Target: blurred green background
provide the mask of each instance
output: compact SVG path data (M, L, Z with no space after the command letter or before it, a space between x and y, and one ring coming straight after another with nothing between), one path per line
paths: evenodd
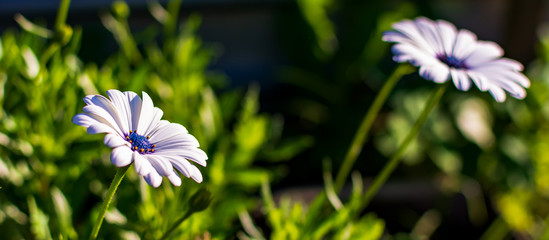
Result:
M85 94L103 94L111 88L149 93L156 105L164 111L164 119L182 124L197 138L209 157L202 185L186 179L180 188L164 182L159 189L149 188L132 169L122 183L98 237L106 239L159 239L174 222L198 204L192 196L200 190L207 189L214 199L206 210L192 215L170 236L174 239L542 239L549 236L546 220L549 216L549 125L549 32L546 25L547 1L452 1L266 0L262 1L218 0L97 2L72 1L66 21L58 19L59 1L0 1L0 87L0 233L8 239L81 239L89 234L102 199L116 170L109 160L110 149L103 145L102 136L90 135L70 120L81 111ZM497 103L487 94L474 89L468 92L448 91L397 169L366 210L353 219L357 197L390 157L421 111L423 104L436 85L412 73L401 80L382 110L354 168L355 173L340 195L344 207L308 213L308 205L325 186L326 174L335 174L363 116L386 78L397 65L391 60L390 45L381 41L381 34L394 22L418 16L447 20L476 33L480 39L494 41L505 49L506 56L522 61L532 85L525 100L508 99L504 104Z

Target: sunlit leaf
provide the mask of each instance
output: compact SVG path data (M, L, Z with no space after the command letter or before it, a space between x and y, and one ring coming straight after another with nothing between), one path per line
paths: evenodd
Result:
M35 198L29 195L27 199L29 210L30 225L32 233L39 239L52 239L49 226L49 218L36 204Z
M51 191L51 195L52 199L58 222L61 228L62 235L66 236L69 239L76 239L77 235L75 230L72 224L72 210L64 195L58 188L54 187Z

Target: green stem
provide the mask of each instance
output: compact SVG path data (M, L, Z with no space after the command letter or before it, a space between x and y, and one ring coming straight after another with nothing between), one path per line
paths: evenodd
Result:
M508 234L510 230L508 226L501 216L497 218L492 223L480 238L480 240L498 240L505 239L505 238Z
M175 33L177 26L178 19L179 15L179 11L181 6L182 0L173 0L169 2L167 6L168 16L164 26L164 31L167 36L173 36Z
M164 23L163 29L165 42L163 50L169 57L174 55L173 51L176 45L176 41L175 36L179 18L179 13L182 1L183 0L173 0L168 2L168 4L166 8L168 13L166 21Z
M363 144L367 138L372 125L374 122L380 110L396 84L404 75L411 73L414 69L413 67L407 64L402 64L391 74L374 100L374 101L366 114L358 130L355 135L346 155L336 177L335 186L336 192L339 192L343 186L356 160L362 149Z
M398 66L385 82L365 116L357 132L345 157L336 177L336 181L334 187L336 193L340 191L344 184L355 161L361 150L361 148L376 117L383 104L398 81L401 77L414 71L416 69L408 64L403 64ZM325 201L327 196L326 192L324 190L318 194L310 205L307 215L309 219L318 219L322 213L322 209L325 205ZM304 232L312 232L316 231L315 221L307 221L304 227Z
M440 85L434 93L426 104L422 112L405 138L394 155L387 163L384 167L379 175L375 179L373 183L372 183L363 197L361 204L357 212L358 213L362 212L366 208L373 197L377 193L379 189L385 182L399 163L403 154L413 139L415 139L424 123L431 112L440 100L448 85L448 83Z
M116 191L127 171L131 165L132 164L128 165L129 166L118 168L118 169L114 178L109 188L101 209L100 213L95 223L91 234L89 239L94 240L92 239L96 239L100 228L107 211L110 204Z
M164 234L160 239L160 240L164 240L165 239L175 230L180 226L183 221L193 214L193 212L189 210L186 214L176 221Z
M176 221L162 236L160 239L166 239L173 232L187 219L193 214L205 210L210 204L212 200L211 194L206 188L201 188L191 196L188 209L183 216Z
M41 65L41 69L45 69L45 66L46 64L53 55L54 54L59 50L60 46L58 43L54 42L44 51L44 52L40 58L40 62L42 66Z
M55 24L55 28L54 28L56 31L61 29L65 23L67 16L70 3L70 0L61 0L61 3L59 7L57 15Z

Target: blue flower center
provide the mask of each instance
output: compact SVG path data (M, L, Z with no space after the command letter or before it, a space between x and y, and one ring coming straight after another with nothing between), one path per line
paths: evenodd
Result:
M445 54L442 54L437 56L438 59L449 66L450 67L452 67L456 69L467 69L468 67L464 61L455 57L456 56L449 56Z
M128 134L125 137L126 141L127 141L132 144L131 145L131 150L139 152L141 154L153 153L155 150L156 145L155 144L151 144L149 141L150 136L143 136L138 134L136 130L132 131L131 129Z

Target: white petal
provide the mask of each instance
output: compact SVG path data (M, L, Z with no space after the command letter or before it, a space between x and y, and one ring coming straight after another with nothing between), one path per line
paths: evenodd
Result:
M399 32L393 31L387 31L382 34L382 41L389 42L402 42L409 41L409 40L406 36Z
M496 71L483 69L481 73L485 76L489 76L487 78L491 86L497 86L501 88L510 93L513 97L521 99L526 96L526 92L524 88L519 84L526 80L529 85L529 80L520 73L503 69L504 70Z
M161 129L170 124L170 122L166 120L161 120L149 131L148 135L153 135Z
M449 68L446 64L439 62L435 62L437 63L432 64L432 71L431 69L432 75L432 80L437 83L444 83L449 80L450 77Z
M476 35L473 33L467 30L462 29L458 32L451 55L457 58L458 59L464 59L468 56L469 56L472 51L475 50L476 42Z
M89 105L96 106L101 108L110 115L110 117L115 121L113 122L117 123L112 125L117 125L121 130L121 131L125 133L128 132L127 124L124 124L129 120L127 120L125 115L121 115L112 101L101 95L89 95L84 98L85 103Z
M492 42L482 41L478 41L476 44L475 49L470 55L466 57L465 61L466 65L471 66L476 66L483 63L490 61L503 56L503 49L497 44Z
M130 127L135 130L137 130L141 113L142 104L142 100L136 93L129 91L124 92L124 93L128 103L129 103L130 112L130 116L129 119L131 120L130 125L131 123Z
M170 156L174 157L176 156L184 158L192 161L196 163L205 167L207 165L206 161L208 158L206 154L203 150L196 148L192 149L175 149L159 150L155 150L155 154L157 155L164 156Z
M469 70L467 73L472 80L479 89L484 92L488 90L488 80L484 75L484 74Z
M173 160L171 161L172 165L184 175L191 178L197 182L197 183L201 183L203 179L202 180L202 175L198 168L187 161L183 159L184 160Z
M135 151L133 151L133 156L135 169L138 174L142 176L144 176L148 175L151 171L155 171L154 169L148 160L143 157L142 155Z
M450 71L450 73L452 77L452 79L456 87L457 88L462 91L466 91L470 89L471 85L471 81L469 79L467 75L463 70L455 69L451 68Z
M203 181L203 177L199 169L195 166L187 162L188 166L189 165L191 176L192 179L198 183L201 183Z
M412 43L418 48L422 51L429 55L435 56L436 54L433 47L428 43L424 37L419 31L418 26L417 28L416 23L408 20L406 20L393 24L393 28L397 31L402 33L404 35L410 39L409 43Z
M206 167L207 164L206 161L208 158L206 154L203 150L196 148L198 149L193 149L193 151L189 151L180 155L181 156L185 157L185 158L194 162L204 167Z
M167 177L171 183L175 186L181 186L182 181L178 174L176 173L178 172L172 171L172 174L168 175Z
M92 125L97 124L101 124L106 126L112 129L113 133L114 132L120 133L119 132L118 128L113 128L111 123L100 116L92 113L81 113L76 115L73 118L73 123L89 128Z
M434 63L421 65L419 72L420 76L427 80L431 80L438 83L442 83L446 82L449 78L449 67L445 64L438 62L440 61L435 61Z
M479 69L497 71L504 69L514 71L522 71L523 67L520 63L511 59L504 58L501 58L493 60L474 66L471 66L472 69Z
M524 99L526 96L526 90L522 88L519 88L514 91L508 91L511 96L518 99Z
M143 92L142 93L143 97L140 111L141 113L139 117L137 131L142 134L146 134L146 132L150 126L151 125L154 112L153 113L154 108L153 103L150 97L147 93Z
M153 170L148 174L145 176L144 177L145 181L151 186L155 188L159 187L160 186L162 182L162 178L157 172Z
M434 49L435 54L437 54L444 53L444 49L442 45L438 30L437 31L436 25L432 20L422 17L418 17L415 22L418 29L429 45L430 47Z
M173 166L186 177L188 178L190 177L190 173L188 169L186 167L182 162L188 160L171 157L166 158L169 159Z
M103 105L108 102L111 104L110 100L105 97L101 95L88 95L83 98L84 102L88 105Z
M173 167L169 160L164 158L160 156L149 154L150 155L145 155L144 158L148 160L152 166L157 172L163 176L167 176L171 174L173 171Z
M523 66L520 62L511 59L505 58L501 58L490 62L493 63L497 63L498 66L505 66L515 71L522 71L524 67Z
M519 72L509 71L501 71L500 73L508 79L516 83L521 85L522 87L526 88L530 87L530 82L528 78L526 76Z
M111 161L115 166L119 167L123 167L128 165L131 164L132 160L132 156L133 152L127 147L125 146L121 146L113 149L111 153Z
M113 133L117 134L117 131L105 124L101 123L96 123L91 125L87 128L87 132L88 134L107 133Z
M499 76L501 76L509 81L511 81L520 85L526 88L530 87L530 82L528 78L522 74L522 73L504 69L500 69L496 71L490 71L491 74L495 74ZM483 72L487 72L489 71L483 70Z
M151 141L151 143L158 145L158 149L163 149L172 148L175 146L186 148L194 148L199 147L199 143L197 139L193 136L189 134L180 134L167 138L165 138L160 141L156 141L156 142Z
M519 99L523 99L526 95L526 92L524 88L512 81L510 81L504 76L494 76L494 79L492 80L493 84L498 86L502 88L506 91L512 96Z
M490 86L489 88L489 92L497 102L504 102L506 98L505 92L499 87L495 86Z
M188 161L184 159L176 158L169 158L170 161L175 168L182 173L185 177L189 177L196 181L196 182L201 183L202 181L202 175L196 166L193 165Z
M132 130L130 125L131 119L131 111L129 107L129 104L123 93L118 90L114 89L112 89L107 91L107 94L115 107L116 108L120 118L122 127L126 133L130 131L128 130Z
M524 75L518 72L513 71L506 69L499 69L499 72L495 69L479 68L480 69L471 70L471 72L475 72L475 74L484 78L485 85L490 88L498 88L498 90L492 90L491 94L495 97L500 97L499 90L504 90L508 92L512 96L519 99L523 99L526 95L526 91L521 84L529 86L530 82ZM478 86L482 90L483 86Z
M160 109L155 107L153 110L152 117L150 121L150 123L148 127L143 133L145 135L152 135L152 134L160 124L162 116L163 116L163 111Z
M151 137L149 141L154 143L159 142L177 135L189 133L186 129L186 128L179 124L173 123L169 123L169 124L157 129L154 133L151 133Z
M530 87L530 80L523 74L519 72L513 72L516 73L512 75L515 77L508 76L511 78L516 82L523 86L523 87L528 88Z
M106 134L104 140L105 145L106 145L112 148L118 147L123 145L128 147L128 149L131 145L125 140L118 135L116 134Z
M441 20L437 20L437 26L441 40L441 44L443 45L444 51L447 55L451 54L455 43L457 32L457 31L456 27L452 24L446 21Z
M83 108L83 111L99 121L108 125L115 130L122 136L123 136L123 131L115 120L111 114L104 109L98 106L94 105L88 105ZM117 116L114 117L118 118Z
M412 45L408 44L396 44L392 47L392 51L394 55L393 59L398 62L404 62L408 61L415 66L420 66L426 64L431 63L436 60L435 55L430 55L427 53Z
M93 124L97 123L101 123L100 122L88 115L83 113L78 113L80 114L75 115L72 120L73 123L87 128L88 127Z

